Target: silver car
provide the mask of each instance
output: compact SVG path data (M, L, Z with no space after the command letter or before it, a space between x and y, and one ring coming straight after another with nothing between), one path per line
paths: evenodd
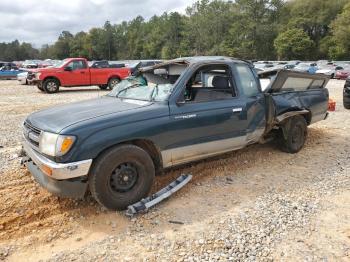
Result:
M21 85L26 85L28 84L27 75L28 77L28 72L21 72L23 73L19 73L17 76L17 79Z

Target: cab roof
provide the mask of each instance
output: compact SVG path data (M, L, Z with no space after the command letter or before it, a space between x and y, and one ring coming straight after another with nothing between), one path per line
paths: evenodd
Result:
M202 63L223 63L221 62L241 63L250 64L250 62L233 58L224 56L194 56L192 57L183 57L165 61L162 63L157 64L152 66L145 67L140 70L142 72L148 71L153 69L162 67L167 65L176 64L186 64L189 66L193 64Z

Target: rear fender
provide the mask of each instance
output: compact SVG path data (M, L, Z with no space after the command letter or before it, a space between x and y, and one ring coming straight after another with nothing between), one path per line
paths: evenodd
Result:
M310 115L310 122L311 120L311 115L310 111L306 110L300 110L298 111L293 111L287 112L283 114L278 116L276 119L276 126L280 127L282 131L284 138L287 139L287 136L291 127L292 122L292 118L299 115L303 116L308 124L309 124L308 119Z

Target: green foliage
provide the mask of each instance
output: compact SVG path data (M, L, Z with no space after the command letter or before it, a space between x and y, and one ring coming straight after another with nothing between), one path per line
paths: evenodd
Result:
M68 57L85 57L92 60L104 59L113 60L162 58L169 59L182 56L201 55L225 55L247 59L271 60L276 58L308 60L322 58L349 58L350 49L349 45L350 27L350 5L348 0L237 0L233 1L219 0L199 0L187 8L185 15L175 12L152 17L147 21L141 16L136 17L130 21L125 21L118 24L112 24L108 21L101 27L92 28L87 32L79 32L74 35L67 31L63 31L53 45L45 45L39 50L34 49L30 44L15 41L11 43L0 43L0 60L22 60L32 58L43 58L62 59Z
M278 57L280 59L287 60L298 59L302 59L306 57L310 52L314 44L314 43L306 33L302 29L294 28L295 29L290 29L284 32L280 33L273 43L277 51Z
M314 42L315 47L312 52L307 56L311 59L315 59L320 58L325 54L320 49L320 45L325 37L329 36L330 26L331 23L341 11L346 3L350 0L307 0L309 1L301 0L288 1L284 9L286 9L285 14L287 19L285 19L285 26L282 30L293 28L299 28L305 31L308 35Z
M350 59L350 2L344 8L343 12L340 14L338 16L331 25L332 34L333 34L332 40L334 45L330 46L329 50L329 54L331 58L336 59Z
M20 44L19 41L16 40L10 43L0 43L0 60L5 61L19 61L27 59L31 59L39 56L39 52L37 49L33 48L31 44L27 43L24 42Z

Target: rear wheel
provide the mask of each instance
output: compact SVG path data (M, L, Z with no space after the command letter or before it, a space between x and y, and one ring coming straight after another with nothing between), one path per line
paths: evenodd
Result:
M89 185L92 196L102 205L108 209L117 210L122 210L127 208L127 206L136 202L147 196L153 184L155 173L154 163L148 153L142 149L134 145L121 145L108 150L95 160L89 178Z
M290 153L296 153L300 151L303 147L305 143L307 135L307 124L305 118L302 116L296 116L291 119L286 121L284 128L283 126L284 132L281 129L281 133L279 139L279 143L282 151Z
M38 83L37 86L37 87L40 91L45 92L45 90L43 88L42 83Z
M48 79L43 82L43 88L47 93L52 94L50 93L55 93L59 91L59 82L55 79Z
M109 85L107 85L110 90L112 90L120 81L120 79L116 77L112 77L114 78L109 79L108 84Z

